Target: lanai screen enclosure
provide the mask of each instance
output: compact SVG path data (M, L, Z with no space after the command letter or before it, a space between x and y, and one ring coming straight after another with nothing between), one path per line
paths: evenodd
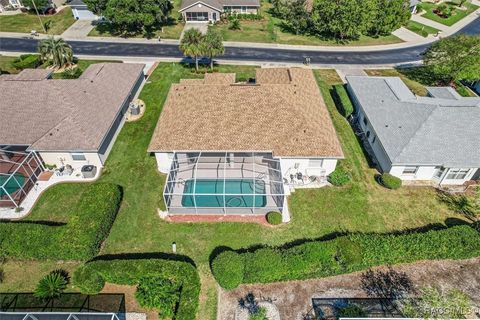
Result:
M185 153L179 152L174 154L172 165L165 187L164 198L169 213L174 214L265 214L272 210L282 212L285 197L279 160L274 160L271 153L265 152L191 152Z

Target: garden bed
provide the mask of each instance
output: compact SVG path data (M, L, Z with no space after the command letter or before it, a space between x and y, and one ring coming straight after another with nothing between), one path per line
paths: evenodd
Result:
M439 23L443 24L447 26L451 26L457 22L464 18L479 8L479 7L467 1L466 1L462 8L458 7L455 3L449 2L444 2L442 3L451 8L451 15L447 17L442 17L439 11L439 6L443 4L437 4L426 2L421 2L421 9L427 11L421 16L423 17Z

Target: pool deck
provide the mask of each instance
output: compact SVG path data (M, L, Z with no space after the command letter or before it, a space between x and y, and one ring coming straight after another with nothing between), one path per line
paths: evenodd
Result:
M101 171L98 167L96 175L94 178L83 178L80 168L74 168L73 174L69 175L62 175L52 174L48 180L44 181L38 180L29 192L25 198L22 202L20 207L24 209L18 212L15 208L0 208L0 219L12 220L16 220L21 219L25 217L29 214L40 197L42 193L52 186L61 183L85 183L92 182L98 179L101 173Z

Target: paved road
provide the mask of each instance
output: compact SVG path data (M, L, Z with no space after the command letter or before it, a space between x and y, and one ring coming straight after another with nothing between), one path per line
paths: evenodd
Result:
M304 57L311 57L311 64L360 64L364 65L373 64L401 64L420 60L420 55L429 45L420 45L415 47L377 51L353 52L318 51L308 51L274 48L226 47L225 54L221 60L253 61L285 63L303 62ZM130 43L83 41L69 41L75 53L79 55L134 57L156 57L179 58L183 56L176 45L157 43ZM37 40L13 38L0 38L0 51L21 52L35 52L37 47ZM459 33L480 34L480 17L459 31Z

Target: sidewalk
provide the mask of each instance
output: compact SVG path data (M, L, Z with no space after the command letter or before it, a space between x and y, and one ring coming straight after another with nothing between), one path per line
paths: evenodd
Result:
M362 46L330 46L298 45L277 44L263 43L241 42L235 42L225 41L224 45L228 47L257 48L264 48L311 51L350 52L362 52L379 51L412 47L424 44L429 44L439 39L431 36L426 38L410 34L411 32L403 28L401 28L393 32L403 38L406 42L386 45ZM91 37L79 35L73 36L65 32L63 38L67 41L111 42L122 43L159 44L179 45L180 40L166 39L159 40L157 39L133 38L109 37ZM441 36L443 37L448 36L457 32L465 26L480 17L478 16L479 9L450 27L442 25L443 30ZM31 38L31 35L24 33L0 32L0 37L27 38ZM414 15L411 19L415 21L420 20L422 23L434 26L436 22ZM39 39L43 39L48 36L43 34L34 38Z

